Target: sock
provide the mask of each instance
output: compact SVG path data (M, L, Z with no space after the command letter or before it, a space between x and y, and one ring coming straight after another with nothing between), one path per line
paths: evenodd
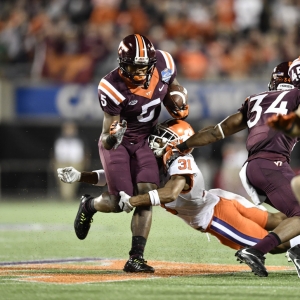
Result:
M300 244L300 235L299 235L295 237L290 240L290 246L291 248L295 246Z
M87 213L89 214L93 214L97 212L97 211L94 207L94 198L87 200L85 203L84 207Z
M146 243L147 240L142 236L133 236L132 239L132 247L129 253L130 257L139 256L143 256L144 250Z
M281 244L281 241L277 234L273 232L270 232L270 233L255 245L252 247L250 248L255 249L265 254L272 250L273 249L277 246Z

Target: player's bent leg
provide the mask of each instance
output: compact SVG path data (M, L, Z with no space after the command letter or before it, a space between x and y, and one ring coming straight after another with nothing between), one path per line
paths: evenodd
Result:
M86 194L81 197L79 206L77 214L74 221L74 226L75 232L78 238L81 240L85 239L89 231L93 218L92 218L96 210L91 210L90 203L93 199L94 198L89 195Z
M287 216L281 212L273 213L268 212L268 217L267 222L264 228L269 231L270 231L276 228L283 220L287 219Z
M119 200L119 197L112 195L107 192L103 192L99 197L95 198L94 199L94 207L98 212L109 213L114 212L112 213L117 213L122 212L118 204Z
M93 221L93 216L97 211L107 213L113 212L115 213L122 212L118 205L118 198L112 195L109 195L108 192L104 192L103 194L98 197L94 198L86 194L81 197L79 206L77 214L75 218L74 225L75 232L78 238L82 240L85 239L88 234L90 228Z
M287 242L283 243L279 245L273 249L268 253L272 254L279 254L284 253L289 249L291 248L290 243L291 242Z

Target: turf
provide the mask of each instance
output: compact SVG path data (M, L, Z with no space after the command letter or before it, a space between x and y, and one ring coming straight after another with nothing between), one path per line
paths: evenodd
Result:
M78 208L78 203L64 203L54 200L41 202L37 199L30 201L6 201L2 199L0 203L0 263L7 262L64 259L96 258L127 259L131 243L131 236L130 227L131 215L126 213L114 214L96 214L88 238L83 241L77 239L73 230L73 221ZM166 278L158 278L112 282L80 284L54 284L16 281L15 275L0 276L0 298L5 300L50 299L156 299L295 299L299 288L300 280L294 270L289 271L271 271L268 278L258 278L248 271L224 274L185 276L170 276ZM149 262L154 261L184 262L239 265L234 256L235 251L223 246L212 236L209 242L206 235L190 228L181 220L160 208L155 206L154 210L152 227L145 253L145 257ZM279 255L267 255L266 266L283 266L290 267L283 253ZM44 269L38 272L46 275L55 272L62 274L64 270L54 269L48 270L46 265ZM96 264L91 261L78 264L92 266ZM88 270L90 274L97 274L97 270ZM86 272L78 270L73 272Z

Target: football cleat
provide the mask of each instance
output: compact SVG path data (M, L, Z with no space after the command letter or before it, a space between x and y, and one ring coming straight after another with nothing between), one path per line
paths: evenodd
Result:
M129 259L126 263L123 269L123 271L127 272L136 273L154 273L155 271L155 269L147 264L147 263L142 256L138 256L134 257L130 257Z
M299 278L300 278L300 249L299 245L296 245L288 250L287 253L288 261L294 262L293 263L295 267Z
M242 263L246 263L251 269L254 273L260 277L267 277L268 273L264 265L265 259L264 255L259 251L255 249L247 248L249 249L242 249L236 252L235 256L236 256L238 261Z
M93 221L92 216L95 214L91 213L88 213L85 208L86 201L87 201L93 198L89 195L86 194L81 197L78 211L74 222L74 226L75 232L78 238L81 240L85 239L89 231L91 224Z

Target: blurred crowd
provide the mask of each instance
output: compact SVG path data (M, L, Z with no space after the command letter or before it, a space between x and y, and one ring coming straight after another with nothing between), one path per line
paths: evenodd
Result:
M179 76L192 80L206 79L262 77L269 73L271 68L280 61L291 60L299 56L300 32L300 0L294 0L157 0L1 0L0 13L0 77L18 77L22 73L18 67L26 65L29 69L29 78L37 80L48 80L63 83L67 82L84 83L98 80L117 65L117 48L120 42L126 35L134 33L144 34L154 43L155 47L170 52L177 63Z

